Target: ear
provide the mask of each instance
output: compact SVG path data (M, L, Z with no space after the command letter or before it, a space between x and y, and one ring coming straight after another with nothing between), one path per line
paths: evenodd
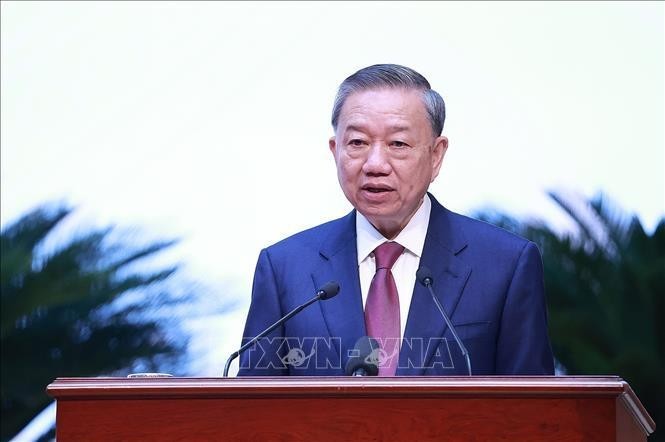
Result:
M431 155L432 159L432 174L431 183L438 176L442 163L444 157L448 147L448 138L444 136L440 136L435 139L434 145L432 149Z
M332 136L329 140L329 148L334 157L336 158L336 141L335 136Z

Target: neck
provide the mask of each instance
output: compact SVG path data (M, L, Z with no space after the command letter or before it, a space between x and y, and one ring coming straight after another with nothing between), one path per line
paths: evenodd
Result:
M395 239L408 224L420 207L422 206L424 199L421 199L415 210L404 219L396 221L397 220L383 220L373 219L369 217L366 217L375 229L383 235L386 239L391 240Z

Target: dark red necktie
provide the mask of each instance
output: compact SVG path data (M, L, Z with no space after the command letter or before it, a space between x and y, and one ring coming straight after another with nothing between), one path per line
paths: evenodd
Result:
M381 346L381 355L379 369L379 376L394 376L396 371L399 357L400 341L400 312L398 292L391 270L394 264L405 248L394 242L385 242L374 250L376 266L376 272L371 283L365 307L365 318L368 335L373 338L377 339Z

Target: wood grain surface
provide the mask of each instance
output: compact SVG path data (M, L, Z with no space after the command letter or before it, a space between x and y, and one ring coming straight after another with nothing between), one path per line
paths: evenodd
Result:
M628 385L618 377L481 377L429 378L425 377L366 378L59 378L47 390L57 401L57 441L143 440L188 441L196 440L301 441L349 440L354 441L409 441L450 440L481 441L504 440L581 441L642 440L655 428L652 421Z

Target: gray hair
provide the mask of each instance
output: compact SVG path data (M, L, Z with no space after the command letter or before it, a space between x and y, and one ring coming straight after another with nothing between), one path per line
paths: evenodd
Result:
M401 88L419 90L423 92L423 102L429 118L434 136L441 135L445 119L445 104L443 98L435 91L431 87L427 79L414 70L404 66L393 64L378 64L361 69L344 80L339 87L334 103L331 122L334 130L336 130L341 110L346 100L351 94L360 91L385 88Z

